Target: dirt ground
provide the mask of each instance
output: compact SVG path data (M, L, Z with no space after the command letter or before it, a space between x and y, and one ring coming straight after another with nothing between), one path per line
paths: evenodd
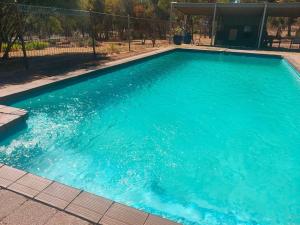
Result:
M92 68L100 65L104 63L152 51L168 46L168 41L156 43L154 48L151 44L141 45L140 42L133 42L131 45L131 50L129 53L128 43L117 44L113 44L113 48L111 42L108 47L100 49L96 49L97 54L95 58L92 49L82 48L54 49L37 50L28 52L29 69L25 70L22 54L21 52L15 52L12 54L20 54L9 60L4 62L0 62L0 89L10 84L20 84L39 79L64 74L74 70L86 68Z

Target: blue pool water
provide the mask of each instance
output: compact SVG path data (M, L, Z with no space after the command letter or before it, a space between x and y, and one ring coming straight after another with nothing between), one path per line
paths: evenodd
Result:
M107 72L101 76L93 78L16 102L14 106L26 109L30 112L26 128L0 142L0 162L101 195L132 206L149 211L188 225L203 224L207 225L218 224L300 224L300 76L283 60L277 58L184 51L176 51Z

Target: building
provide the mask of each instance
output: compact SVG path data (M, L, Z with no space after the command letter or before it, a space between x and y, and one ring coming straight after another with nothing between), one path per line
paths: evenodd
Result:
M172 13L175 8L185 15L195 15L210 16L213 18L212 27L212 40L211 45L220 46L230 46L254 48L260 48L266 33L265 26L268 17L300 17L300 3L183 3L171 2L171 13L170 17L172 20Z

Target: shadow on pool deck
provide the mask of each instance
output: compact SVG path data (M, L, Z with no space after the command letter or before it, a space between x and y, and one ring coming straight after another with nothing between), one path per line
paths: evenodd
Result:
M51 56L33 57L29 57L29 70L25 69L22 58L13 59L6 61L0 61L0 88L2 88L10 85L14 85L21 84L40 79L47 77L52 77L62 75L67 73L73 71L80 69L92 69L100 66L107 62L125 58L160 49L158 48L150 48L137 51L125 52L109 56L105 54L97 54L96 58L92 53L68 54L55 55Z
M24 67L23 60L20 58L16 59L12 59L8 61L4 62L0 62L0 87L10 84L19 84L47 77L57 76L77 69L91 68L102 64L108 61L113 59L104 55L99 55L95 58L93 54L88 53L84 54L61 55L51 56L35 57L29 58L29 68L27 71Z

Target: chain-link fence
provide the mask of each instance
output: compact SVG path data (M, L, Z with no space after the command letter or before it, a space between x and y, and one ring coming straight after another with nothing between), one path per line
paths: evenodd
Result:
M115 15L90 11L75 10L47 7L33 6L18 4L8 4L0 3L0 27L1 31L0 38L0 56L3 62L9 59L25 59L24 63L28 65L28 59L39 57L65 55L65 56L88 55L112 55L132 51L142 51L148 48L159 47L168 44L168 35L169 21L132 17L124 15Z
M212 16L190 15L185 15L181 12L173 8L171 15L172 19L169 23L170 31L170 37L179 35L183 37L182 43L186 44L190 44L200 46L211 46L212 26L212 22L213 18Z

